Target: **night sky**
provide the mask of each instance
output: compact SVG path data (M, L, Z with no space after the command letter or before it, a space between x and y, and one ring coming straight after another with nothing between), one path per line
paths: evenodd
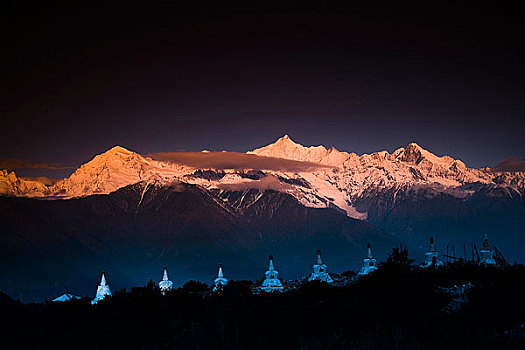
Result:
M212 150L246 151L268 144L284 134L305 145L318 144L360 154L386 149L392 151L413 141L439 155L447 154L462 159L470 167L492 166L502 159L525 156L525 38L521 12L516 9L459 7L367 9L306 5L295 7L238 7L206 8L203 1L197 9L167 5L150 9L145 1L142 7L36 8L9 6L2 11L2 64L0 124L0 158L22 159L31 163L77 166L117 144L141 153ZM21 174L65 176L72 170L14 169Z

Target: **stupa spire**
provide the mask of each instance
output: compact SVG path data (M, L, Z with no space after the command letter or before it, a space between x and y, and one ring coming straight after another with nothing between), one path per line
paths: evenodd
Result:
M373 258L371 249L371 245L372 244L368 243L367 248L367 257L368 259L372 259Z
M106 283L105 273L106 272L102 271L101 282L100 281L100 286L104 286L108 285Z
M91 304L94 304L103 299L107 296L111 296L112 295L109 287L107 284L104 271L102 271L102 274L100 283L98 287L97 286L97 291L95 297L91 302Z
M484 241L483 243L484 249L488 250L489 248L488 237L486 233L484 237Z
M271 271L274 271L273 257L271 254L269 257L269 269L267 270Z

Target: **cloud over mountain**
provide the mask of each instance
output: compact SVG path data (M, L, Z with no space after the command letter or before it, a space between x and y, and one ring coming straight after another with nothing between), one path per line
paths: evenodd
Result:
M227 191L241 191L249 189L255 189L261 191L272 190L282 192L288 189L293 189L292 185L280 182L276 176L272 175L268 175L258 180L244 179L244 181L235 183L222 183L217 185L218 188Z
M516 157L512 157L512 158L505 159L498 162L498 164L492 169L498 171L520 172L525 172L525 160L521 160Z
M296 172L314 171L331 167L311 162L307 162L248 154L233 152L159 152L147 155L155 160L167 161L186 166L198 168L209 168L226 170L230 169L239 170L251 169Z
M8 170L17 169L29 169L27 168L36 169L46 169L50 170L65 169L74 169L74 167L63 166L57 163L48 164L42 163L32 163L28 161L22 159L10 158L0 158L0 169L10 169Z

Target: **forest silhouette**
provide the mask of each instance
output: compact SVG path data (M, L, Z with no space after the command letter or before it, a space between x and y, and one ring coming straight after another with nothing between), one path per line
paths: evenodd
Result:
M20 304L3 293L0 303L3 322L4 342L15 341L19 348L38 349L97 349L116 348L139 349L406 349L472 348L483 349L523 348L525 341L525 267L517 264L504 267L482 266L461 260L442 267L422 269L414 266L405 248L394 248L389 258L372 274L357 278L353 272L333 275L338 282L332 285L316 282L297 281L287 292L254 294L256 283L249 281L231 281L218 292L211 292L211 287L193 280L163 296L155 282L150 281L146 286L117 291L113 295L92 306L87 298L65 302L49 302L41 304ZM454 300L454 291L466 285L459 302L450 307Z

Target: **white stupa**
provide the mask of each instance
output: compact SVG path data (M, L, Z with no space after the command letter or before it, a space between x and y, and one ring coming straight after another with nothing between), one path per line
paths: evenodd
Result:
M97 288L96 296L95 297L91 302L91 304L94 304L103 299L107 296L111 296L112 295L109 287L106 282L105 275L104 271L102 271L102 275L100 284Z
M371 250L371 246L369 243L367 247L368 249L367 258L363 259L363 266L359 272L358 275L366 275L373 272L377 270L377 260L373 258Z
M162 294L164 294L167 292L172 290L173 286L173 282L169 280L167 269L167 267L164 267L163 277L162 281L159 282L159 287Z
M216 290L220 289L225 286L228 282L229 281L225 278L224 277L222 268L222 264L219 264L218 270L218 274L214 281L214 286L213 291L218 291Z
M308 279L308 281L316 281L314 280L330 283L334 282L333 281L333 280L327 272L327 265L322 262L320 249L317 249L317 261L315 265L313 265L313 268L314 272L312 273Z
M269 267L265 274L266 279L263 282L259 289L266 292L279 292L284 289L281 282L278 278L278 271L274 267L273 261L273 257L274 256L270 255Z
M489 265L496 265L496 262L494 258L492 249L489 247L488 238L486 234L485 236L483 246L483 248L484 249L480 250L480 255L481 261L480 259L480 264Z
M63 302L77 299L81 299L81 297L67 293L65 293L61 295L52 300L54 302Z
M424 262L419 266L422 268L427 268L432 266L435 267L443 266L444 265L443 261L442 261L438 259L439 255L435 248L434 242L434 238L430 236L430 245L429 249L425 254L426 257Z

